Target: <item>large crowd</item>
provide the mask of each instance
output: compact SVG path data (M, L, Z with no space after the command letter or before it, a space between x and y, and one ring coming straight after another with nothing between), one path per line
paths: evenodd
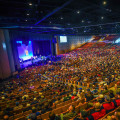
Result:
M17 75L9 80L4 82L0 84L0 119L3 120L70 120L97 120L102 118L105 120L119 120L120 116L119 108L120 104L120 46L112 44L107 44L103 47L89 47L84 48L84 46L80 48L63 55L62 54L62 59L56 62L49 61L47 65L39 66L34 66L26 68ZM114 111L114 113L109 115L108 114Z

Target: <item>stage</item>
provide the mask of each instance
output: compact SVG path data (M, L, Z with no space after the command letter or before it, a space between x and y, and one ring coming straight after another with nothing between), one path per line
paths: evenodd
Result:
M20 61L20 65L21 69L34 65L35 66L48 64L49 61L51 61L51 64L54 62L61 60L62 55L61 57L60 55L58 56L46 56L36 57L35 56L33 60L30 59L26 61L21 62L23 61Z
M47 63L45 62L47 62L52 58L50 58L52 54L51 52L50 45L50 40L36 41L38 40L30 41L26 40L22 40L20 41L16 41L16 44L19 58L20 66L20 68L24 68L32 65L42 65Z
M37 64L38 62L41 63L39 62L43 63L41 62L45 61L45 59L37 58L38 59L34 59L33 62L31 59L27 61L21 62L20 63L20 67L23 68L33 65Z

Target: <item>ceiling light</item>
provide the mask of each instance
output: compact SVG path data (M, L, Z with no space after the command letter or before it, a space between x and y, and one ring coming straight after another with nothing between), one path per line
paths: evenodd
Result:
M111 12L113 11L110 9L106 9L106 11Z
M77 11L77 14L81 13L79 12L81 11Z
M28 19L24 20L27 21L27 20Z
M105 1L103 1L103 5L106 5L108 3Z
M63 18L64 17L61 17L61 21Z
M27 14L28 17L30 14Z
M82 24L84 21L85 20L82 20Z
M32 3L29 3L30 6L32 6Z
M102 19L104 19L103 15L101 18Z

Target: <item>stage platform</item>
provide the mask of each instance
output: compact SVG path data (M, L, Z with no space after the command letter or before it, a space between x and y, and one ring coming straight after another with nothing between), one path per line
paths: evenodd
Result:
M23 68L27 67L33 64L37 64L36 63L44 61L43 59L40 58L34 59L32 63L32 60L25 61L20 63L20 67Z
M49 57L51 56L46 56L42 58L41 57L33 59L33 62L31 59L23 62L20 62L20 65L21 69L25 68L29 66L36 65L36 66L40 65L44 65L48 63L48 61L50 61L55 62L60 60L62 56L55 56Z

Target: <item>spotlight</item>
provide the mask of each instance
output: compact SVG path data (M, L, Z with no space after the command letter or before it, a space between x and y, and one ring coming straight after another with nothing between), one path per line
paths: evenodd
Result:
M26 19L25 21L27 22L29 20Z
M27 16L31 15L29 14L28 12Z

